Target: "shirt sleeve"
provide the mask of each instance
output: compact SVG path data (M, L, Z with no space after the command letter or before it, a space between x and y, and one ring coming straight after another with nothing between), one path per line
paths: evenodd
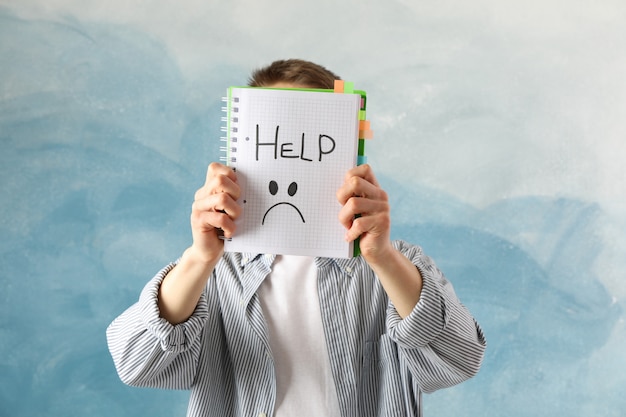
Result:
M482 329L467 309L458 299L451 284L437 267L431 258L425 255L420 247L410 245L404 242L398 242L397 247L419 270L423 281L422 290L419 302L408 316L402 319L392 304L388 307L387 318L388 335L397 343L399 353L422 391L430 392L457 384L474 376L479 370L483 360L486 342Z
M207 292L203 292L192 316L185 322L173 325L160 316L158 305L158 293L161 283L167 274L174 268L175 264L169 264L164 268L144 287L138 301L113 321L107 329L108 346L119 376L124 383L135 386L174 389L188 389L194 380L200 349L201 334L208 316Z

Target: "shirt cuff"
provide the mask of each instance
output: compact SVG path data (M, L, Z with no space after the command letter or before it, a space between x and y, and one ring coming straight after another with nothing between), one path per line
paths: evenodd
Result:
M174 325L170 323L160 315L158 304L158 294L161 283L167 274L175 267L176 263L171 263L161 270L155 276L144 288L139 298L140 316L149 332L151 333L159 340L162 350L167 352L178 353L185 351L193 345L193 341L199 338L208 315L208 309L206 295L204 290L192 315L184 322Z

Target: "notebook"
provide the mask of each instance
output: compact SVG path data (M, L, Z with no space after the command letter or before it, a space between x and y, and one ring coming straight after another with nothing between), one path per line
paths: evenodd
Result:
M364 162L364 139L372 136L369 124L365 119L366 92L353 89L352 83L336 82L335 90L231 87L227 91L224 122L223 162L235 169L242 192L238 201L242 208L242 214L236 221L237 230L233 236L225 241L225 251L232 252L263 253L341 258L348 258L358 255L358 243L349 243L344 240L345 229L336 218L341 208L335 193L343 183L346 171Z

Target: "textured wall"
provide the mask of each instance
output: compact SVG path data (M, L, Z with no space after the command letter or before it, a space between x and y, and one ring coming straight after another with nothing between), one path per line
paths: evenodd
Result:
M56 0L0 1L0 416L184 416L187 393L128 388L119 382L106 349L104 331L109 322L136 299L145 282L162 266L177 257L190 241L188 215L194 191L202 184L206 165L219 157L220 99L228 85L245 83L249 70L277 58L300 57L323 63L369 93L368 112L377 136L368 147L369 160L394 201L394 236L421 244L439 264L485 329L489 344L483 371L471 382L424 397L428 416L623 416L626 409L625 301L626 291L626 82L626 7L622 1L487 1L315 1L145 2Z

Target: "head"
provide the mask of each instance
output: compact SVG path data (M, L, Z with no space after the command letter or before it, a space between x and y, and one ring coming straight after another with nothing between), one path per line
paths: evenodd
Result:
M340 77L320 65L308 61L297 59L289 59L287 60L278 60L265 67L259 68L252 73L249 80L248 85L252 87L292 87L309 88L334 89L334 81L340 79Z

